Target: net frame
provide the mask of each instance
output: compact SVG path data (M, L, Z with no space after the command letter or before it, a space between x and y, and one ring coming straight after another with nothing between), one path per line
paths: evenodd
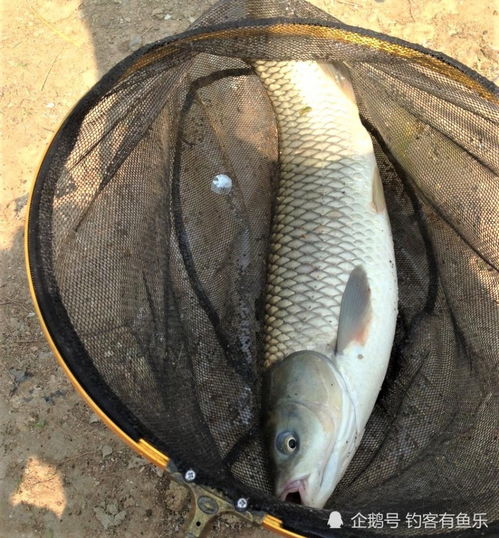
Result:
M116 86L143 70L167 59L171 68L187 61L199 51L215 54L227 46L225 41L264 35L281 36L300 35L335 41L353 42L366 49L364 61L369 61L370 51L380 52L413 62L444 76L492 104L497 104L497 90L494 84L460 63L444 55L404 41L367 30L356 28L325 18L302 18L293 16L292 21L287 17L274 17L255 20L240 19L218 24L208 24L210 16L186 32L143 47L111 69L80 101L66 119L51 143L40 169L31 193L26 228L26 254L29 282L37 313L51 347L69 378L91 406L119 436L139 452L161 466L168 465L169 446L127 409L87 358L87 353L67 313L51 268L51 253L46 250L42 238L50 237L43 225L51 220L50 214L45 214L54 195L55 183L51 184L65 165L78 139L79 131L87 113ZM277 502L271 497L235 481L228 483L226 473L211 474L200 471L197 477L198 482L221 490L234 501L241 497L250 498L250 509L265 512L284 522L286 528L313 536L340 536L337 530L326 530L329 511L318 511ZM366 125L400 177L406 176L406 172L392 152L377 128L366 120ZM183 460L176 455L174 464L183 472L194 465L187 457ZM347 529L341 532L341 536L365 536L364 530ZM482 532L491 534L499 528L497 522ZM437 293L434 289L428 298L428 310ZM453 532L452 536L467 535L468 530ZM419 200L413 190L411 195L416 206ZM448 536L449 533L431 533L431 536ZM233 55L242 54L236 48Z

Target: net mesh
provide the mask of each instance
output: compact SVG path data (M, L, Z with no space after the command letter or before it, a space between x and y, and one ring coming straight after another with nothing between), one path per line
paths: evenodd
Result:
M346 519L359 512L487 513L488 526L482 533L498 531L499 394L498 388L499 327L498 111L493 84L449 58L374 32L349 27L302 1L245 2L235 1L219 3L184 34L144 47L112 69L76 106L49 148L34 189L28 234L33 284L49 331L70 369L97 404L134 439L144 438L171 457L180 470L195 468L199 482L222 490L232 498L248 497L251 508L268 512L282 519L286 527L316 537L341 535L327 528L328 510L316 510L275 500L260 425L263 294L274 188L278 179L278 143L275 119L270 101L250 65L254 59L343 61L349 68L364 124L372 135L393 232L399 283L399 317L389 371L358 451L326 507L340 511ZM470 530L409 528L385 529L342 529L341 536L466 534ZM223 172L233 180L230 197L212 190L213 178Z

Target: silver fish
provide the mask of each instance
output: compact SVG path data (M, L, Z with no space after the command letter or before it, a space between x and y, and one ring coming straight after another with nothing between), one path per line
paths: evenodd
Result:
M374 155L371 138L361 123L350 79L343 67L313 62L280 62L258 61L253 65L269 95L275 111L280 137L280 174L271 239L265 317L265 364L268 369L267 406L270 449L276 472L275 494L284 500L293 500L312 507L323 507L343 475L359 444L385 375L393 342L397 310L397 283L392 239L382 186Z

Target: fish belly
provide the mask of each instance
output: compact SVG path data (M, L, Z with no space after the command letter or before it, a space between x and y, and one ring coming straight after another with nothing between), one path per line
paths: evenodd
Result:
M361 123L351 84L347 76L333 66L314 62L280 62L258 61L254 66L269 95L275 111L279 132L280 156L280 177L276 196L269 257L264 328L264 360L267 367L296 351L314 350L333 358L335 347L341 301L345 286L353 269L361 265L367 274L371 295L372 314L366 340L353 349L353 357L338 358L338 367L350 387L360 416L370 413L385 374L393 339L396 318L397 292L395 266L392 237L370 136Z

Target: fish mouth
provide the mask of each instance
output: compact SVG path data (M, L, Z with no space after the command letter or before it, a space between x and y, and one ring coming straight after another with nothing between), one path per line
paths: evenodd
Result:
M308 475L301 478L288 481L284 486L279 496L279 499L286 502L290 502L296 504L304 504L304 499L306 487L306 482L308 478Z

